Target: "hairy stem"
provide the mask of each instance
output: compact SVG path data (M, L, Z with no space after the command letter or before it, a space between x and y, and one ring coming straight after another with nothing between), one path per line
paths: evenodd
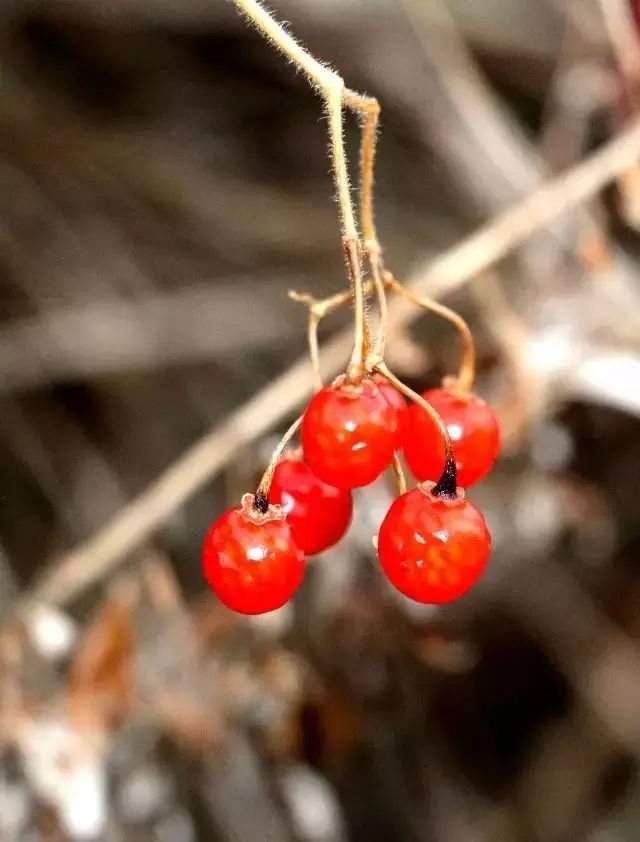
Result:
M277 49L281 50L295 65L304 71L311 83L321 94L327 108L332 165L341 225L343 247L354 303L354 345L347 371L348 379L356 383L362 378L364 371L364 360L367 352L368 336L361 265L358 247L358 236L351 197L343 135L343 100L346 91L343 79L335 72L318 61L287 32L257 0L231 0L235 5Z
M318 325L325 316L351 301L351 290L339 293L322 300L318 300L308 293L290 290L288 295L291 300L305 304L308 309L308 316L307 337L310 360L312 365L314 385L316 391L322 388L323 384L320 366L318 335ZM365 283L365 291L371 285Z
M388 319L387 310L386 292L382 279L383 268L381 247L378 238L375 222L373 193L376 149L380 110L380 106L376 98L361 95L346 88L344 95L344 104L359 115L361 124L360 165L359 186L360 212L364 249L378 301L380 320L373 354L378 358L384 357Z
M471 390L475 376L475 362L476 358L475 345L471 331L467 323L458 313L434 300L420 296L397 281L389 271L384 272L384 282L392 291L430 312L437 314L451 323L459 333L462 345L462 355L457 378L457 388L464 393Z

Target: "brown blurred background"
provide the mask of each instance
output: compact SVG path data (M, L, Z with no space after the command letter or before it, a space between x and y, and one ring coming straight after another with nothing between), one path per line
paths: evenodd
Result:
M357 514L346 542L312 562L296 604L257 621L231 616L204 590L199 565L201 539L212 518L253 486L277 439L278 429L246 445L152 530L100 568L89 552L81 556L82 588L58 578L51 601L38 584L201 438L305 353L305 311L285 297L290 287L326 296L345 284L322 108L304 80L221 0L4 0L0 22L0 544L0 840L76 839L244 842L636 842L640 837L640 323L639 292L640 170L631 168L446 299L469 319L479 344L479 391L499 409L505 432L504 454L494 474L471 493L490 520L496 546L488 573L469 596L443 609L420 608L390 592L379 572L370 540L394 493L386 480L357 494ZM400 278L418 278L425 262L633 125L639 95L640 41L627 0L279 0L271 5L315 54L337 66L351 87L379 97L383 109L376 191L378 224L388 263ZM457 366L458 344L445 323L420 315L391 336L389 362L414 388L425 389ZM321 326L323 340L350 324L346 311ZM349 119L346 140L356 162L358 127Z

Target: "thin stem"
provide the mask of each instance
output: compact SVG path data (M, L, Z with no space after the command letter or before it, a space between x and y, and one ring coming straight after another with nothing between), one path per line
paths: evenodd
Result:
M319 318L311 308L308 315L307 335L310 360L312 364L314 392L320 391L323 387L323 382L320 367L318 333Z
M279 444L275 449L268 465L265 470L255 493L254 506L258 511L264 514L268 510L269 502L269 495L274 472L286 446L301 425L303 416L299 416L293 423L285 433Z
M353 348L346 374L349 382L354 383L360 382L364 373L364 361L368 351L369 336L364 303L364 287L362 279L360 261L358 250L357 239L344 239L344 250L347 267L351 283L352 294L354 303L354 333Z
M351 301L351 291L339 293L322 300L315 299L311 294L290 290L288 294L290 299L306 305L308 309L308 318L307 335L309 354L313 372L314 387L316 391L320 390L323 386L319 357L318 326L323 317Z
M379 250L374 252L367 248L367 255L374 287L376 291L380 315L378 331L374 348L374 354L377 359L383 359L386 345L388 318L388 309L385 285L383 279L383 268Z
M436 496L449 497L457 497L456 487L457 473L452 442L446 426L438 413L425 399L405 384L390 371L384 362L379 362L375 365L375 369L381 374L399 391L422 408L426 412L437 427L443 438L445 445L445 466L441 477L431 493Z
M458 313L434 300L420 296L397 281L389 271L384 272L384 281L388 287L396 293L419 306L442 317L451 323L459 333L462 345L462 355L457 378L457 389L463 392L469 392L472 388L475 376L475 366L476 356L474 339L468 324Z
M359 195L360 199L360 219L362 228L364 247L379 305L380 320L373 354L378 358L384 357L388 319L386 293L382 278L383 265L381 256L382 252L379 242L375 223L373 193L376 149L380 110L380 106L376 98L361 95L346 88L344 94L344 104L360 116L361 126Z
M398 496L405 494L407 490L406 480L401 462L396 452L394 454L392 464L392 469L395 475L398 493Z
M341 225L343 247L354 303L354 345L347 371L348 378L354 383L362 379L364 360L367 349L368 336L362 275L358 245L358 237L350 190L346 156L344 147L342 106L345 93L344 81L338 74L318 61L287 32L257 0L231 0L236 6L276 48L280 50L298 67L304 71L311 83L323 97L327 108L332 165Z
M309 353L313 371L314 384L317 390L323 386L320 365L318 338L317 334L320 321L327 315L349 302L352 297L351 290L335 294L325 299L318 300L308 293L291 290L288 295L290 299L306 305L309 309L307 334ZM366 282L363 286L364 292L368 293L372 288L372 282ZM362 363L369 357L368 339L365 335L365 346L366 354Z
M349 108L359 114L361 118L360 175L360 211L363 239L366 247L369 243L378 243L374 217L373 192L376 147L380 110L380 106L376 98L361 95L349 89L345 89L343 96L344 104Z

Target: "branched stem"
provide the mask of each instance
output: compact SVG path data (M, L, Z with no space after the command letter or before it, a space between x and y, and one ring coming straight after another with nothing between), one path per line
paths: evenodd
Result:
M428 311L435 313L450 322L459 333L462 345L462 356L457 377L456 388L463 393L471 390L475 376L475 364L476 356L474 339L467 322L455 311L431 299L420 296L397 281L390 272L384 271L384 282L392 291Z
M361 265L358 244L358 236L351 197L343 135L343 100L346 90L344 82L337 73L317 60L289 34L257 0L231 0L237 7L275 47L281 51L298 67L304 71L313 87L317 89L324 100L327 109L332 162L341 226L343 247L354 303L354 345L347 371L348 379L356 383L362 378L364 371L364 361L367 351L368 336ZM349 92L351 96L359 96Z
M267 511L269 504L269 496L273 475L284 450L290 440L297 431L301 424L303 416L299 416L293 423L285 433L279 444L275 449L268 465L263 474L255 494L254 507L263 514Z
M372 265L373 280L364 284L364 291L368 292L379 284L384 286L422 308L443 318L453 325L459 333L462 345L462 356L456 380L456 390L465 393L472 389L475 377L475 366L476 358L475 345L472 333L467 323L458 313L434 300L419 295L399 282L392 273L383 268L381 276ZM291 291L288 295L294 300L306 304L309 308L309 328L308 332L310 356L313 364L316 383L320 383L317 331L318 325L322 318L350 301L350 292L346 291L319 301L309 294ZM373 361L374 365L384 357L384 340L380 346L380 335L373 351ZM381 302L381 313L386 311L386 297ZM369 361L365 360L365 370L370 367Z
M291 300L305 304L308 309L308 319L307 336L310 360L312 365L314 385L316 391L322 388L323 384L320 366L318 335L318 324L327 315L347 303L351 300L351 291L341 292L322 300L316 299L309 293L290 290L288 294ZM370 288L371 284L365 284L365 293Z

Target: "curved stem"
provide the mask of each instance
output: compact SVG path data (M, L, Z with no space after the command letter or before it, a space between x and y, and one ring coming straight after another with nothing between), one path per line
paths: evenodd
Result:
M360 259L358 248L358 236L351 197L343 135L343 99L346 90L344 82L338 74L317 60L277 22L273 16L256 0L233 0L235 5L273 45L287 56L293 64L305 72L313 87L317 89L324 100L328 114L328 119L332 166L338 204L344 253L354 302L354 345L346 376L353 382L360 382L364 373L364 361L368 348L368 333Z
M400 459L399 458L397 453L394 453L392 464L392 469L395 475L398 493L398 496L405 494L407 490L406 480Z
M364 286L362 280L357 241L355 238L344 239L344 249L346 262L351 284L352 293L354 304L354 334L353 349L347 369L347 379L353 383L359 383L364 373L364 362L368 347L368 329L364 301Z
M256 491L254 502L254 508L263 514L268 510L269 502L269 494L274 472L286 446L301 425L303 416L299 416L293 423L285 433L279 444L275 449L268 465L264 472Z
M360 213L363 237L365 244L378 242L374 218L373 197L373 189L376 147L380 110L380 106L376 98L364 96L347 88L343 92L344 104L361 116L360 176Z
M373 193L376 148L380 111L380 106L376 98L361 95L349 89L345 89L343 97L345 105L359 115L361 124L360 165L359 175L360 219L362 228L364 251L366 255L377 296L380 314L380 321L373 354L378 358L383 358L385 348L387 327L387 309L386 292L382 278L383 267L379 242L375 223Z
M375 252L367 248L367 253L374 289L375 287L379 308L380 318L374 351L375 359L383 359L385 353L387 332L388 316L388 308L387 303L386 290L382 274L382 262L380 256L379 247Z
M313 378L314 392L320 391L323 387L323 382L320 368L318 335L318 330L319 318L314 311L310 308L308 318L307 337L310 357L313 373Z
M352 296L350 291L339 293L322 300L315 299L311 294L290 290L288 296L291 300L305 304L308 308L308 315L307 338L310 359L313 371L314 388L318 392L323 386L319 356L318 327L321 320L327 315L350 301Z
M422 408L429 416L437 427L443 438L445 445L445 465L442 475L431 493L437 496L452 498L457 497L457 471L452 442L446 426L438 413L425 399L401 381L389 370L384 362L380 362L375 365L375 369L381 374L399 391Z
M457 378L457 388L464 393L471 390L475 376L475 364L476 356L474 339L468 324L458 313L436 301L418 295L397 281L389 271L384 272L384 282L392 291L421 307L442 317L451 323L459 333L462 345L462 355Z

